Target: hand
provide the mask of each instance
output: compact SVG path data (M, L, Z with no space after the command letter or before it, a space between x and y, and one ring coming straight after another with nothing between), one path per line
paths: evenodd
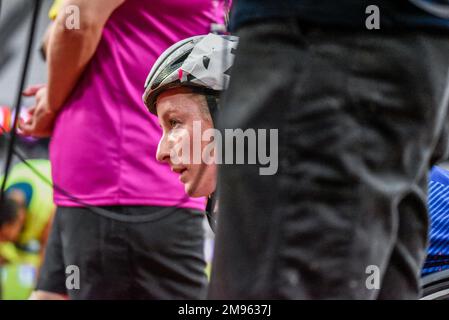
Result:
M28 88L23 92L23 96L30 97L34 96L36 99L36 105L29 110L30 119L25 122L19 123L19 128L24 135L40 138L50 137L52 133L56 117L56 113L51 110L48 104L48 93L46 85L36 85Z

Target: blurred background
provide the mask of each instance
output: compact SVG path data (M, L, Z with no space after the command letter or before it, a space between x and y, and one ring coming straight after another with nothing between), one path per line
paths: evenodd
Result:
M31 22L33 6L33 2L28 0L3 0L0 15L0 108L3 109L0 113L0 120L8 113L5 109L12 109L18 91L22 67L28 39L29 30ZM42 83L46 81L46 67L40 53L41 40L49 23L48 12L52 4L52 0L44 0L40 13L39 21L27 77L27 84ZM28 158L48 158L48 139L41 140L23 139L18 140L18 145ZM7 142L5 136L0 131L0 173L3 173ZM23 100L24 107L30 107L33 102L32 98ZM16 157L13 161L17 162Z
M27 47L34 4L29 0L3 0L0 15L0 125L7 130L11 130L11 124L14 113L13 109L20 85L20 79ZM16 300L27 299L35 284L37 273L36 264L23 262L17 263L0 264L0 300ZM48 13L53 1L49 0L43 0L34 41L34 45L28 70L26 84L36 84L46 82L46 67L40 52L41 41L49 23ZM18 137L16 145L28 159L48 158L48 139L34 139ZM0 177L3 177L8 143L5 134L0 129ZM33 99L23 98L22 103L24 113L33 103ZM20 161L17 157L13 157L13 165Z

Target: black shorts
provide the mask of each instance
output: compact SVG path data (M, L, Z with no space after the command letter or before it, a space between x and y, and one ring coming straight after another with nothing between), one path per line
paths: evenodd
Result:
M157 213L166 208L154 207L108 207L108 210L125 215L140 216L154 213L157 219L143 223L131 223L121 222L100 216L84 208L58 207L46 250L44 262L38 279L37 290L68 295L70 299L202 299L206 296L207 280L205 273L203 214L194 210L175 208L169 213L161 215ZM71 288L77 282L72 278L76 273L68 266L76 266L79 271L79 289L67 289L66 280Z

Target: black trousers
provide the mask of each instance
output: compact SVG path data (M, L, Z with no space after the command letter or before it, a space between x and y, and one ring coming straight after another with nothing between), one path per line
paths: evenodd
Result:
M279 129L279 167L276 175L261 176L257 165L222 165L219 170L220 209L214 262L209 297L216 299L279 299L417 299L420 293L419 277L427 246L428 216L426 209L427 171L437 160L447 157L447 107L448 103L449 35L435 35L416 32L393 33L336 31L302 26L293 20L248 25L239 31L240 42L233 71L231 85L225 97L219 129Z
M106 207L110 211L129 216L154 215L154 220L143 223L129 223L117 221L97 215L84 208L58 207L46 250L44 262L38 278L37 290L66 294L73 300L164 299L202 299L206 297L207 279L205 274L203 216L200 212L188 209L174 208L168 213L161 214L167 208L155 207L138 207L123 206L119 207ZM71 266L77 267L79 271L79 288L74 287L76 274Z

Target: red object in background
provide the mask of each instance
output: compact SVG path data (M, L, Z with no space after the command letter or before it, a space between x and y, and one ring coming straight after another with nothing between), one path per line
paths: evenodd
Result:
M11 129L12 123L12 116L10 108L6 106L0 106L0 134L1 136L4 132L3 131L9 132Z
M11 132L15 115L8 106L0 106L0 136L4 135L3 134ZM39 139L31 137L26 136L22 136L22 135L19 129L17 133L21 141L29 144L33 144L39 140ZM30 115L27 107L24 106L21 111L20 121L26 122L30 119Z

